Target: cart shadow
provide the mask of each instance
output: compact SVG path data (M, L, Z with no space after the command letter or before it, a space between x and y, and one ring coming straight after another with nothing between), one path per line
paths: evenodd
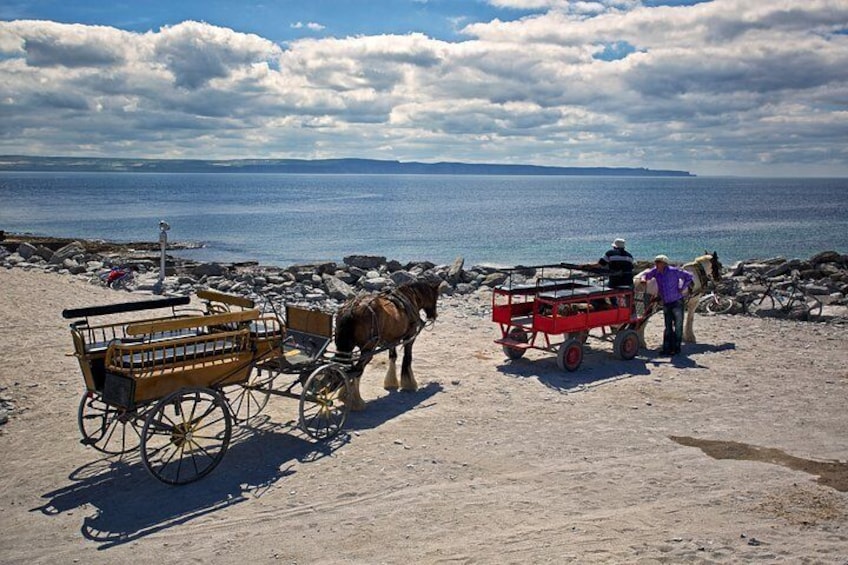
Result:
M360 430L373 429L402 414L412 410L427 408L433 405L430 401L435 395L443 390L442 384L432 382L420 387L416 392L410 392L391 390L386 395L368 402L365 411L351 412L346 423L346 428L353 430Z
M290 425L270 423L266 420L249 428L235 428L229 449L219 465L208 476L189 484L176 487L159 482L147 472L138 453L104 458L76 469L69 477L71 484L41 496L47 500L42 506L31 509L49 515L76 512L84 512L81 532L84 538L98 543L98 549L105 550L212 514L223 509L261 496L279 481L295 473L294 463L312 461L328 456L349 441L349 435L343 433L328 442L315 442L293 433Z
M522 358L515 360L505 359L503 363L497 366L498 371L506 375L525 378L534 378L546 386L560 392L571 393L633 377L650 375L653 368L667 364L679 369L702 369L706 367L691 357L698 354L731 350L735 349L735 343L725 343L720 345L702 344L688 344L683 346L683 354L671 357L661 356L658 352L649 350L641 352L636 358L627 361L610 357L609 352L586 350L582 365L575 372L564 372L558 368L555 357L549 357L532 359Z

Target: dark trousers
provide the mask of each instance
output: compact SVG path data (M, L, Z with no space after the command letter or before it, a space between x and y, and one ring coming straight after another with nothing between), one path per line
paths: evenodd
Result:
M683 299L673 302L664 304L663 308L665 327L663 337L663 342L662 351L666 353L680 353L682 340L684 311L683 310Z

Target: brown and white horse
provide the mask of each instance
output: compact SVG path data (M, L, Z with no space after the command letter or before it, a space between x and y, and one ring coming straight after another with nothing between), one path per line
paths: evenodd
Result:
M427 322L435 320L437 315L436 309L439 292L438 285L423 281L415 281L402 284L393 289L375 294L354 297L341 306L336 316L335 348L337 357L353 359L353 350L359 348L359 356L353 366L350 396L347 400L353 410L362 410L366 405L360 394L360 379L365 367L374 355L385 349L389 350L389 365L384 381L384 388L414 391L418 388L412 369L412 348L417 335ZM404 347L400 384L397 377L396 365L397 353L396 349L400 344ZM425 313L426 321L420 317L421 309Z
M686 303L686 309L683 336L683 340L688 343L697 343L693 327L695 313L699 298L706 293L708 281L717 282L721 279L722 265L718 259L718 255L716 251L696 257L692 262L684 264L682 268L693 275L694 285ZM634 277L634 290L637 297L646 293L652 297L656 297L658 292L655 280L648 281L647 285L641 281L642 277L649 269L645 269ZM638 329L640 344L645 347L644 334L644 323Z

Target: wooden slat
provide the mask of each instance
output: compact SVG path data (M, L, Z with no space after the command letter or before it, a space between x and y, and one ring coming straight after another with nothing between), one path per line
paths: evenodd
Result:
M245 311L203 316L197 316L164 321L146 322L128 325L126 329L126 333L133 336L191 328L223 325L248 321L257 319L260 315L259 310L245 310Z
M231 305L238 306L244 308L254 308L255 304L254 301L245 297L222 293L210 290L200 290L196 293L198 298L205 300Z
M330 338L333 334L333 316L318 310L312 310L300 308L292 306L287 306L286 311L286 328L309 334Z

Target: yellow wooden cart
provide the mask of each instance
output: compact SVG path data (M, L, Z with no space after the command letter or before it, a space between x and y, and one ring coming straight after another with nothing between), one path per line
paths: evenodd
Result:
M347 368L324 356L333 334L333 315L291 306L286 308L285 320L275 313L262 313L250 299L211 291L199 291L198 296L205 306L202 311L188 309L189 297L176 297L64 310L63 317L74 320L70 325L74 348L86 386L78 411L78 422L84 444L109 454L122 454L139 448L146 468L160 481L181 485L204 477L218 465L229 445L233 422L246 423L264 408L271 394L299 399L300 427L315 440L333 437L343 428L350 407L341 400L347 397L349 382ZM113 316L138 312L151 313L159 311L158 315L114 322ZM281 374L297 376L283 388L275 387Z

